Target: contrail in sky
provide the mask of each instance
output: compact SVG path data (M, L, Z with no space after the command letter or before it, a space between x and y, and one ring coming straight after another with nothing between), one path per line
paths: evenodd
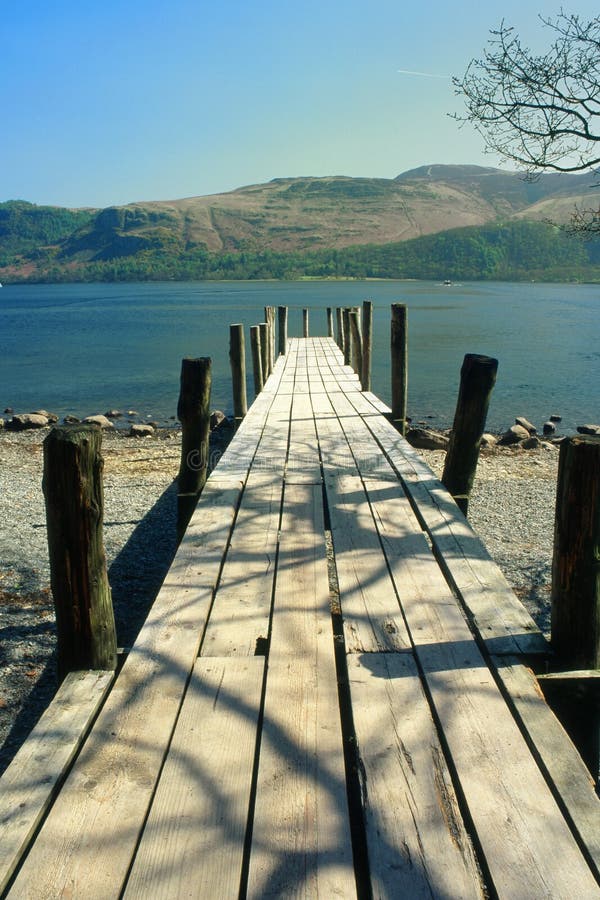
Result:
M449 75L435 74L431 73L400 69L396 71L400 74L423 77L445 79L449 79L452 77Z

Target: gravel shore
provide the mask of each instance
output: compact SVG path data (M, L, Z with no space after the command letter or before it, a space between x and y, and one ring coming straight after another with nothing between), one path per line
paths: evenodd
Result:
M44 503L41 487L43 432L0 432L0 770L2 772L53 695L56 683L54 613L50 591ZM176 495L174 481L179 465L180 443L177 431L160 430L152 437L137 440L116 432L106 432L103 438L105 509L104 538L120 646L127 647L132 643L163 580L175 551ZM468 517L513 586L542 629L549 629L549 596L558 451L553 445L545 444L534 450L495 449L482 451ZM440 451L420 451L435 472L441 474L445 454Z

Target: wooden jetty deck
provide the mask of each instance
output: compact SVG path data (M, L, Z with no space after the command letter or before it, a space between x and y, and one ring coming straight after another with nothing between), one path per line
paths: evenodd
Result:
M54 800L37 811L29 770L16 760L0 785L0 838L12 837L12 849L0 857L10 898L260 898L271 897L352 898L600 898L600 803L578 754L545 703L527 662L546 658L548 646L450 497L420 458L386 420L382 403L361 388L331 339L293 339L208 482L157 600ZM44 747L64 736L59 723L37 753L38 788L44 784ZM13 818L4 814L8 792Z

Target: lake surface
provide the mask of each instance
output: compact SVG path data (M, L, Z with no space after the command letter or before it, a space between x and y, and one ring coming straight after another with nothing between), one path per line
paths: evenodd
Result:
M6 286L0 290L0 415L6 406L22 413L43 407L62 416L69 412L79 417L112 409L132 410L166 424L176 411L182 357L212 356L213 362L212 406L229 412L232 406L228 352L229 324L242 321L246 327L264 320L263 306L289 306L289 336L301 335L303 306L310 309L310 334L326 334L326 307L360 305L365 298L374 302L373 390L388 403L390 399L389 330L391 302L402 302L408 305L409 355L409 416L439 426L451 425L464 353L482 353L499 358L498 376L488 416L488 427L494 431L513 423L515 415L526 415L539 429L552 412L564 416L560 428L565 433L586 422L600 423L600 286L484 283L445 286L433 282L270 282L98 284ZM249 401L253 396L249 337L246 331Z

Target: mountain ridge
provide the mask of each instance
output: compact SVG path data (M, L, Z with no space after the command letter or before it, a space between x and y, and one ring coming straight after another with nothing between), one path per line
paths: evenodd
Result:
M435 164L415 168L390 179L343 176L314 176L279 178L221 193L168 200L141 201L102 209L67 209L60 207L39 207L20 200L0 204L0 279L30 276L52 265L76 270L89 264L162 253L171 257L202 251L214 254L259 253L309 253L327 249L337 250L366 245L390 245L455 229L521 220L566 222L576 206L590 201L586 198L593 176L544 174L534 181L527 181L520 174L490 167Z

